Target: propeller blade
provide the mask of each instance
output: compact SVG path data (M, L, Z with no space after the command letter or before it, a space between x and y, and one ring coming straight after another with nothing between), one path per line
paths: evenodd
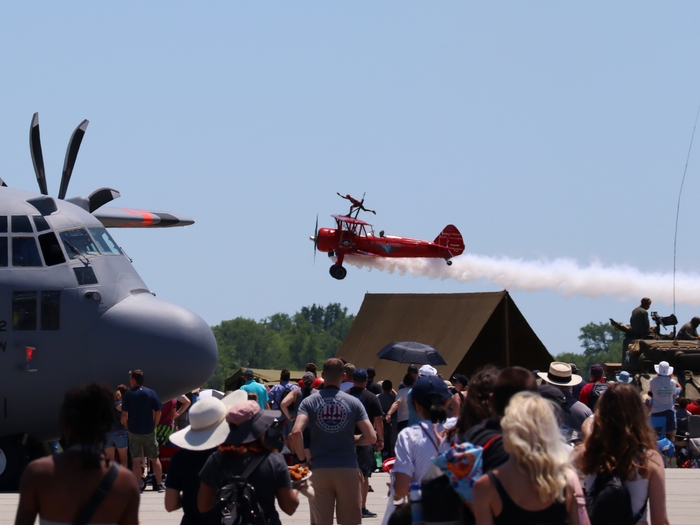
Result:
M39 124L38 112L35 112L32 118L30 129L30 134L29 138L30 142L30 150L35 173L41 194L48 195L42 150L41 146Z
M61 181L58 197L60 199L64 199L67 191L68 186L77 157L78 152L83 138L89 122L87 119L81 122L76 128L70 138L66 153Z
M318 239L318 216L317 214L316 220L314 236L314 265L317 251Z

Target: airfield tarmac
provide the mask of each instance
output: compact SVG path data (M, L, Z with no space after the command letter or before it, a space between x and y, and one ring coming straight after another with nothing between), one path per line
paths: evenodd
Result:
M697 525L700 514L700 469L666 469L667 506L670 523L674 525ZM181 511L167 513L163 506L163 494L149 491L142 494L139 513L140 523L147 525L178 525L181 519ZM365 525L380 525L382 516L387 504L385 488L389 478L387 473L375 473L370 480L375 491L368 494L367 507L378 514L378 517L364 520ZM18 497L16 493L0 493L0 525L11 525L14 521ZM300 505L293 517L280 513L283 525L306 525L310 524L308 500L300 495Z

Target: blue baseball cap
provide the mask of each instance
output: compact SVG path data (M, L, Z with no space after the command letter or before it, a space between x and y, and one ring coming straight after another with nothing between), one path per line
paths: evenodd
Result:
M417 379L413 386L410 394L412 399L420 405L427 409L431 408L433 396L438 396L442 404L450 399L451 395L443 379L437 376L422 376Z
M366 370L362 368L357 368L353 373L352 377L354 381L364 381L368 379L368 374Z

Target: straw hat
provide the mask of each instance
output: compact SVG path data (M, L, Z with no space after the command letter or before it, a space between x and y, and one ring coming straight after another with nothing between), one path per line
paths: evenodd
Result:
M247 399L247 392L238 390L220 400L213 397L204 398L193 404L189 411L189 417L190 425L183 429L170 435L169 440L175 445L185 449L197 451L211 449L224 442L229 432L229 427L226 421L226 415L229 408Z
M551 362L548 373L542 372L538 372L538 376L548 383L558 386L574 386L582 382L582 378L580 375L574 374L573 375L571 367L568 363L560 362Z

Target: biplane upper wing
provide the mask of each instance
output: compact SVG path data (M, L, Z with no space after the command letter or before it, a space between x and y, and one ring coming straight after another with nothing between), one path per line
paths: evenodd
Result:
M187 226L193 224L194 220L187 216L167 212L137 209L110 207L103 206L91 213L106 227L113 228L157 228Z
M350 224L362 225L367 226L372 226L372 225L366 222L356 218L350 217L343 215L330 215L335 219L340 222L344 222Z

